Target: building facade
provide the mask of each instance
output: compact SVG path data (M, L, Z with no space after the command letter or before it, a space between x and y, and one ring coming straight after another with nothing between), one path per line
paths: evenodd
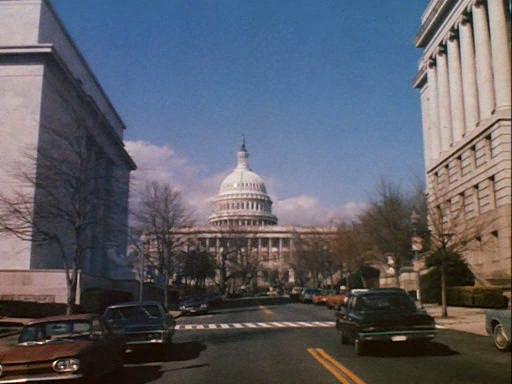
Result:
M336 229L327 227L303 227L278 225L278 219L272 212L272 201L268 195L266 186L262 178L249 167L249 155L244 141L238 153L238 163L235 169L221 182L218 194L214 199L213 211L208 220L208 225L199 227L185 228L179 228L173 231L173 236L185 248L193 247L200 250L204 250L213 255L219 264L223 255L233 252L251 256L258 264L258 285L272 285L272 280L278 280L283 284L295 282L295 273L293 265L293 257L297 247L297 242L305 239L318 238L326 239L336 236Z
M464 223L463 227L478 227L478 232L464 252L464 256L478 281L483 284L510 285L511 267L512 200L511 161L511 70L510 0L431 0L425 9L415 41L417 47L423 50L418 72L414 80L414 87L420 91L428 199L431 210L442 209L450 221L455 214Z
M7 195L20 186L19 181L13 174L18 164L22 163L26 155L34 161L35 183L29 187L28 193L34 201L34 211L37 212L41 194L40 188L46 181L41 173L41 154L57 150L55 130L64 138L72 135L67 129L78 122L86 140L88 179L95 184L89 200L96 203L94 225L90 233L92 246L81 267L83 275L111 278L124 268L115 266L110 255L126 255L129 175L136 166L124 148L123 135L126 127L104 91L57 16L50 3L45 0L0 0L0 122L0 188L2 193ZM5 278L0 278L0 294L42 292L53 282L44 279L45 271L57 271L63 267L62 257L49 246L41 246L13 237L3 237L0 242L0 270ZM61 281L51 280L57 284L63 284L63 275ZM124 279L131 276L116 276Z

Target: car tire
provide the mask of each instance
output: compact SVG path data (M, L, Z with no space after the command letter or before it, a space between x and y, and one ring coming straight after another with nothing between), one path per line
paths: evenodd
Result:
M354 349L356 353L358 356L362 356L366 354L367 350L367 346L366 343L358 338L357 337L354 341Z
M493 332L493 337L494 343L496 347L499 351L506 351L510 350L511 344L510 340L507 339L504 328L503 328L502 324L499 323L494 327Z

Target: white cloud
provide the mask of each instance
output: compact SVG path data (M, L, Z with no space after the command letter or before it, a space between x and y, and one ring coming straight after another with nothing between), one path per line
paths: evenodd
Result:
M337 222L341 220L348 220L356 217L365 207L365 203L357 202L350 202L334 208L323 205L317 197L306 195L302 195L280 200L275 198L274 208L274 212L278 217L281 224L304 225L326 225Z
M211 203L218 191L219 186L222 180L230 171L229 169L225 171L206 178L200 178L199 173L201 166L194 163L184 156L178 153L168 145L159 146L145 141L126 141L126 148L137 164L138 169L132 173L132 189L136 191L143 187L148 181L155 181L166 182L181 191L185 202L194 210L198 224L206 223L207 218L211 212ZM301 195L282 199L274 196L274 212L277 216L280 224L309 225L325 225L340 219L349 219L354 217L364 208L365 204L360 202L351 202L335 208L327 207L321 203L318 198L308 195ZM268 187L278 182L268 175L265 179Z

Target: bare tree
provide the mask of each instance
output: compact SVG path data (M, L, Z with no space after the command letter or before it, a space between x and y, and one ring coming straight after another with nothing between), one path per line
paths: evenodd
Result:
M332 240L333 244L333 251L343 273L348 289L350 289L350 278L353 273L361 269L366 264L368 257L362 249L358 225L355 223L341 223L338 226L335 238ZM367 287L367 285L362 272L360 275L363 287Z
M403 194L399 187L386 180L382 180L377 191L377 199L370 203L369 207L359 216L360 226L362 234L362 240L364 244L364 251L369 254L391 257L394 265L396 284L400 284L399 278L400 268L410 262L412 255L410 248L411 225L410 220L412 209L410 202L407 196Z
M137 200L136 206L132 210L132 224L135 228L134 232L145 233L149 246L150 258L154 259L158 272L163 278L165 307L169 306L168 288L171 277L176 273L178 264L177 256L185 240L175 236L172 231L180 227L190 226L192 223L191 214L182 201L180 192L171 187L168 183L163 183L155 181L147 184L145 189Z
M95 173L91 138L79 117L75 116L71 123L59 128L45 127L43 138L35 150L28 149L22 156L22 161L15 168L13 175L18 187L11 191L0 193L0 234L14 236L21 240L33 243L37 247L36 251L50 255L58 254L65 272L67 291L67 313L72 313L76 299L77 292L78 272L84 265L88 253L93 246L93 234L98 223L98 206L104 202L97 199L97 188L104 183L112 182L112 178L100 177Z
M434 190L428 197L427 207L426 212L430 231L429 232L430 247L428 265L439 269L441 278L441 294L442 316L447 318L447 280L446 271L450 264L459 261L463 261L463 255L468 252L472 251L476 246L475 242L481 242L481 235L489 224L480 217L476 216L468 217L466 213L466 208L464 198L460 196L458 201L447 200L443 198L443 193L439 190Z

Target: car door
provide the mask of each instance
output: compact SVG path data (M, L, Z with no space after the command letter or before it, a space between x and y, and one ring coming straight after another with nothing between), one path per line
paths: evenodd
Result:
M354 339L357 335L357 330L358 326L357 317L355 311L357 303L358 297L350 297L347 307L347 312L345 324L345 331L348 337Z
M111 340L108 339L107 330L99 317L92 319L91 323L92 329L92 337L94 345L91 358L93 361L93 366L95 370L93 373L94 377L98 377L112 371L115 363L115 359L118 354L114 355L111 344Z

